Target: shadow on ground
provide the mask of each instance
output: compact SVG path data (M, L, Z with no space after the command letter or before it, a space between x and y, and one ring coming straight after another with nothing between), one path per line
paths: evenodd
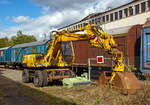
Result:
M0 105L76 105L75 103L71 102L70 102L59 97L53 96L40 91L36 89L31 88L20 83L14 81L3 76L2 75L2 70L0 70Z

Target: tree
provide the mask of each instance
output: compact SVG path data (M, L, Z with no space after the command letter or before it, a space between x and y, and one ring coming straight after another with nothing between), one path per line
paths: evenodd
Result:
M23 32L19 30L17 33L17 36L13 36L11 39L13 43L13 45L19 44L32 42L37 41L35 37L32 35L25 35L21 33Z
M4 38L0 38L0 48L12 46L18 44L27 43L37 41L35 37L32 35L26 35L22 33L23 32L19 30L17 33L17 36L12 36L10 40L6 37Z
M7 37L3 38L0 38L0 48L5 47L9 46L8 45L8 41L9 41Z

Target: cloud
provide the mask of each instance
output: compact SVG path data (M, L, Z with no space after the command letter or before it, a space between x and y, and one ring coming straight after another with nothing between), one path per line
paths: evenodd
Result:
M2 32L0 32L0 36L6 36L7 34L8 33Z
M17 23L26 23L31 21L33 20L28 17L30 16L19 16L17 17L13 17L13 21Z
M9 35L10 38L13 34L14 36L18 30L22 30L24 34L25 33L30 35L34 35L33 34L40 40L42 36L44 33L48 34L51 30L60 28L61 27L71 24L80 20L89 14L95 12L99 12L106 11L108 7L114 8L114 7L122 5L128 2L133 1L131 0L91 0L31 0L34 2L38 4L38 5L42 5L43 7L42 11L43 15L33 19L34 18L32 18L28 16L22 16L14 17L13 20L15 22L22 25L20 25L15 27L11 27L5 30L3 30L3 32Z
M45 7L48 7L50 11L61 11L70 9L74 9L79 10L86 6L88 5L86 4L90 4L94 2L96 0L31 0L34 2Z
M84 11L88 9L91 11L104 11L109 7L113 8L121 5L128 2L132 1L134 0L31 0L34 2L39 5L42 5L44 7L43 10L44 14L46 12L64 11L65 10L75 10Z
M2 0L1 2L0 0L0 4L9 4L10 2L6 0Z
M96 2L95 3L93 7L93 10L97 12L102 12L108 10L110 8L114 8L127 3L132 1L134 0L99 0Z
M25 33L32 34L34 34L36 36L41 36L45 33L47 34L51 31L53 30L51 29L56 29L65 25L67 25L71 23L73 21L78 21L79 16L83 17L82 16L83 14L81 12L74 10L71 11L67 10L66 11L53 13L54 14L41 16L40 17L33 19L28 23L24 23L22 24L18 27L12 27L6 30L5 31L5 32L8 31L11 33L16 33L16 31L21 30ZM9 37L11 36L10 34ZM39 38L41 37L36 37Z

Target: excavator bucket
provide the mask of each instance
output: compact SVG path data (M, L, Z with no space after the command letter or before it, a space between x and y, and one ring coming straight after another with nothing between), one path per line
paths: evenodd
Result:
M118 90L123 94L134 94L141 88L138 80L134 74L135 73L129 72L116 72L116 74L112 82L113 83L109 83L109 81L112 75L112 72L111 72L106 71L102 73L99 78L98 85L100 86L104 85L108 85L112 87L111 88Z

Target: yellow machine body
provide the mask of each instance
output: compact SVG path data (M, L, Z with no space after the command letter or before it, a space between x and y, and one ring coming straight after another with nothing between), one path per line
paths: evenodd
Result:
M49 44L47 49L47 53L46 55L38 54L33 54L25 55L23 58L23 63L27 65L27 67L43 67L56 66L58 67L71 66L74 61L74 50L72 46L72 41L89 40L89 41L93 46L102 48L104 49L113 55L114 67L113 66L114 71L124 71L124 64L122 63L123 59L123 55L119 50L115 48L116 44L112 36L109 35L101 30L98 30L96 26L92 25L88 25L85 27L77 30L71 31L64 31L56 32L56 34L54 34L53 38ZM70 57L70 60L66 61L63 60L63 57L62 44L66 42L67 43L68 41L68 45L71 53L69 54L71 55L64 55L69 57ZM86 34L75 34L75 32L79 32L81 31L86 31ZM96 40L92 38L95 37L97 38L97 41L94 41ZM65 50L67 50L66 48Z

